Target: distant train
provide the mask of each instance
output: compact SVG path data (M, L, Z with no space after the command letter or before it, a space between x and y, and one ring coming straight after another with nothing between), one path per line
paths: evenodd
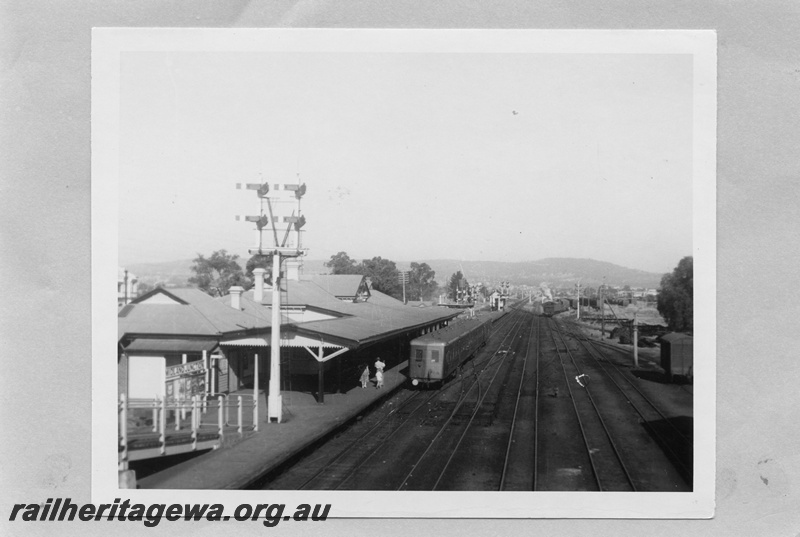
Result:
M491 332L492 322L500 317L497 313L480 317L453 321L449 326L414 339L410 343L409 375L414 386L421 384L429 385L433 383L441 383L449 377L482 346L486 344Z
M561 298L556 298L555 300L549 301L544 302L542 306L542 315L550 317L555 314L560 313L566 311L570 309L570 303L569 299Z

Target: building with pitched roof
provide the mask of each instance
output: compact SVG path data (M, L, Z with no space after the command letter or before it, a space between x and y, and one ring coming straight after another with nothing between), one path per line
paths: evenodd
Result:
M263 281L263 271L257 271L254 289L245 292L235 286L226 297L213 298L196 289L156 289L136 299L118 313L120 392L132 397L183 397L195 394L230 393L241 389L266 386L269 379L272 287ZM410 339L444 326L461 312L444 308L425 308L411 307L371 288L366 278L359 275L326 275L303 277L290 263L286 277L280 279L281 315L281 387L286 390L314 392L319 402L324 402L325 391L344 391L357 382L363 368L378 356L391 368L407 359Z
M223 306L218 301L197 289L169 289L157 288L129 303L118 312L118 385L120 393L124 393L130 398L183 397L206 392L210 383L219 384L221 379L212 373L226 374L228 365L216 362L224 359L219 350L219 344L223 336L240 337L269 326L269 321L255 309L251 314Z
M439 308L422 309L409 307L397 300L370 288L365 277L358 275L329 275L301 276L290 267L285 278L280 279L281 325L281 354L282 382L286 389L314 392L321 403L326 391L344 391L356 383L365 364L371 364L378 355L392 367L407 359L410 339L444 326L459 313ZM253 385L251 368L244 366L257 354L264 362L260 368L259 386L268 380L268 361L271 333L270 328L257 331L257 336L223 338L220 344L225 351L233 371L229 378L239 378L241 388ZM253 290L241 293L236 291L220 300L227 305L238 303L241 310L252 312L254 307L271 312L272 287L265 283L258 272Z

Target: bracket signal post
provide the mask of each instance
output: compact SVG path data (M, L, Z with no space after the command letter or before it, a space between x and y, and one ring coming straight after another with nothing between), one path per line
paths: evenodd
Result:
M300 231L306 221L300 210L300 201L306 190L306 185L276 185L271 189L268 183L262 184L246 184L247 190L256 190L259 200L259 215L249 216L244 220L256 223L258 246L248 250L251 255L272 255L272 297L270 375L267 403L267 422L282 422L282 396L280 392L280 380L281 298L280 275L281 257L300 257L307 251L300 247ZM265 245L262 231L269 223L275 244L271 246ZM276 224L282 215L284 224L288 224L283 241L279 240ZM287 240L293 227L297 235L295 245L291 246L287 245ZM287 216L288 209L281 215L280 208L288 205L292 216ZM268 214L264 213L265 203ZM237 184L237 188L241 188L241 184Z

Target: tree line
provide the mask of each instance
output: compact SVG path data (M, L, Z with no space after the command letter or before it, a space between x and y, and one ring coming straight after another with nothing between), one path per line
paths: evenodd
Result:
M254 255L246 262L244 270L239 262L239 256L223 250L214 251L209 257L198 253L191 268L193 276L188 279L188 283L212 296L226 296L232 286L240 286L247 290L254 285L254 268L265 268L267 281L271 283L272 255ZM460 269L449 277L442 289L435 279L436 273L427 263L411 262L406 285L406 299L414 301L426 301L435 300L440 292L444 292L451 301L475 301L479 296L487 297L492 291L482 284L471 285ZM325 264L332 274L354 274L366 276L370 279L372 288L399 300L403 299L403 286L400 280L401 272L394 261L378 256L358 262L342 251L333 255ZM158 283L153 286L140 283L138 291L140 296L156 287L163 287L164 283Z
M670 330L678 332L693 332L693 256L687 256L682 259L672 272L663 276L657 298L657 309L667 323Z
M344 251L336 253L324 264L334 274L351 274L362 275L370 278L372 288L397 299L403 299L403 285L400 280L401 271L397 269L396 262L378 256L357 262ZM435 280L435 271L426 263L411 262L406 285L406 300L422 301L433 300L437 295L439 285Z
M253 270L258 267L265 268L270 271L272 264L272 256L252 256L247 262L244 271L239 263L240 256L228 253L226 249L214 251L209 257L198 253L193 262L191 269L193 275L188 279L188 283L212 296L224 296L228 294L231 287L238 285L249 290L254 284L254 277ZM153 285L140 282L137 294L141 295L153 289L166 286L164 282L158 282Z
M228 252L224 249L215 251L209 256L198 253L191 267L192 275L187 282L212 296L224 296L229 294L230 288L238 285L247 290L253 287L254 281L253 269L258 268L265 268L267 281L271 283L272 255L254 255L246 262L244 270L239 262L240 256ZM346 252L339 252L331 257L325 264L332 274L356 274L368 277L374 289L400 300L403 298L403 286L399 278L401 273L398 269L395 262L381 257L375 257L357 262L349 257ZM434 300L440 288L435 279L435 271L426 263L411 262L406 285L406 300ZM140 295L158 287L165 287L162 282L154 285L140 284L139 289Z

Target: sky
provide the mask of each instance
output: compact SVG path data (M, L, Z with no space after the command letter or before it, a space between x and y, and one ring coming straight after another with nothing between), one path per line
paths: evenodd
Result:
M554 257L590 258L658 273L670 272L682 257L692 254L692 56L676 54L589 54L358 52L162 52L124 52L121 59L120 90L119 263L124 264L179 260L223 249L247 258L256 236L253 224L235 220L235 215L254 215L259 203L254 191L236 190L235 183L307 183L301 209L307 220L302 241L310 259L325 259L342 250L357 260L379 256L400 262L430 259L523 261Z

